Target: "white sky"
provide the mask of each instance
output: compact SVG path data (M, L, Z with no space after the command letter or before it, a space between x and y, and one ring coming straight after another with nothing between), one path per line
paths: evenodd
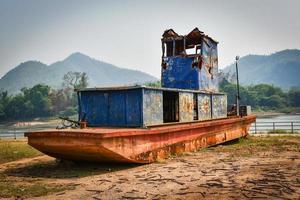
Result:
M0 77L22 62L29 60L38 60L47 64L63 59L74 52L80 52L94 58L114 64L121 67L136 69L149 73L160 78L161 45L160 40L162 34L165 29L172 28L180 34L186 34L196 27L208 34L219 42L219 64L221 68L231 63L236 55L243 56L249 54L268 54L285 49L300 48L300 0L238 0L156 1L129 1L67 0L0 0Z

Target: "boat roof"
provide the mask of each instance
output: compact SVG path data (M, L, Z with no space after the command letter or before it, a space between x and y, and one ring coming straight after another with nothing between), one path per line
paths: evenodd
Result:
M199 43L200 42L202 38L206 38L218 44L218 41L217 41L211 37L207 35L203 32L201 31L196 27L190 32L186 35L180 35L173 30L174 29L169 29L165 30L162 36L162 40L164 41L181 40L185 37L187 41L188 41L193 44Z
M120 91L124 90L141 89L147 89L165 91L184 92L200 93L207 94L226 94L221 92L216 92L200 90L181 89L175 88L154 87L153 87L142 85L133 85L131 86L123 86L105 87L101 87L87 88L75 90L76 92L95 91Z

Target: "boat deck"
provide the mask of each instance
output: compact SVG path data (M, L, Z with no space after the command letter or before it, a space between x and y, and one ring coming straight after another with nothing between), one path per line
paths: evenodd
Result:
M52 129L40 131L27 132L25 135L26 136L30 135L32 137L37 136L41 136L41 134L54 135L58 134L61 135L62 133L75 134L78 136L78 134L82 134L87 137L97 137L102 138L117 137L128 136L141 135L148 134L146 135L154 134L158 134L169 132L170 128L174 131L178 131L188 129L194 129L208 127L212 125L217 126L225 125L230 124L237 121L246 121L251 120L254 116L245 116L243 117L235 117L220 119L209 120L203 121L199 121L180 123L167 123L160 125L153 126L142 128L138 127L138 128L111 127L90 127L82 129L77 128L71 129L73 128L63 129Z

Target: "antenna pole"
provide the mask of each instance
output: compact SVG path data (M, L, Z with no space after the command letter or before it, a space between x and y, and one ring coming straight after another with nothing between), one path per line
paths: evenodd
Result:
M239 56L236 56L236 69L237 85L237 90L236 101L237 111L237 115L240 116L240 111L239 113L240 108L239 110L240 107L239 102L240 104L239 100L240 102L240 96L239 81L239 77L238 68L238 64Z

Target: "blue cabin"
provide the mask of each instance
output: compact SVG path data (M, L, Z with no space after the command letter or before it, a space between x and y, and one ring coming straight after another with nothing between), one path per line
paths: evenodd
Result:
M227 117L227 96L221 93L213 93L190 90L167 88L155 88L143 86L130 86L126 87L119 87L97 88L85 89L78 91L79 99L79 118L87 121L88 126L142 127L157 125L173 122L183 122L200 121Z
M217 42L196 28L187 35L179 35L171 29L165 31L162 40L162 71L161 75L162 87L171 88L190 89L214 92L218 92L218 59Z
M101 88L88 88L77 91L78 97L78 111L80 121L86 121L88 127L145 127L159 125L166 123L202 121L227 117L227 97L225 94L218 92L218 71L217 42L212 39L196 28L186 36L180 36L171 29L164 32L162 40L162 69L161 78L162 88L157 88L142 86L111 87Z

